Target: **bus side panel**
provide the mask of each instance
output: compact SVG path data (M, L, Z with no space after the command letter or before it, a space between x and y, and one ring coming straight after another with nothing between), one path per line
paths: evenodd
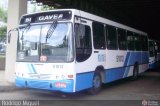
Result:
M92 83L94 72L87 72L89 73L85 73L77 74L76 77L76 91L78 91L90 88L92 87Z
M148 52L128 52L126 55L124 63L124 65L120 67L115 67L106 69L105 72L105 83L111 82L117 80L128 77L133 75L133 71L135 63L138 63L139 65L139 73L141 73L147 70L148 68Z
M139 73L142 73L149 69L149 65L147 64L142 64L140 65L139 66Z
M111 50L113 51L107 51L106 56L106 69L109 69L123 67L133 66L136 64L134 63L143 64L148 64L148 52L133 52L135 51L131 52L119 51L115 51ZM123 56L124 57L124 61L122 58L122 61L117 61L117 57L119 56Z
M105 83L111 82L119 79L122 79L125 73L126 68L124 67L120 67L122 68L109 69L105 70L105 77L106 75L105 79Z
M48 90L55 91L69 92L69 93L73 92L73 85L74 81L72 80L60 80L56 81L52 80L37 80L24 78L16 77L16 86L19 87L33 88L38 89ZM61 88L63 87L56 87L56 83L58 82L59 83L64 83L68 86Z
M123 52L111 51L107 51L106 58L106 69L110 69L122 67L134 66L136 64L134 63L143 64L148 64L148 52L125 52L121 51ZM117 60L117 56L124 56L124 60L122 61L117 61L116 58Z
M142 52L142 63L140 64L149 64L149 54L147 50L146 52Z
M156 62L155 57L149 57L149 68L151 69L155 69L156 67Z
M122 53L125 54L125 61L124 59L123 64L124 65L119 65L122 64L122 63L118 63L117 65L120 67L114 66L113 68L105 68L105 78L104 83L108 83L114 81L128 77L133 75L133 71L135 63L138 62L139 66L139 73L141 73L147 70L148 68L148 61L147 56L148 58L148 54L147 52L141 53L143 52L130 52L126 53ZM92 71L88 71L80 73L76 75L76 91L79 91L90 88L92 87L92 83L94 72L94 70L90 70ZM97 62L89 61L91 62L86 62L77 65L82 68L80 68L78 69L85 71L83 70L93 69L93 65L94 67L98 65ZM110 63L111 62L114 62L114 65L116 65L116 63L115 61L111 61L109 62L106 62L106 65L109 65ZM112 55L117 53L114 53L113 52L111 57L113 57L114 56ZM86 66L84 69L81 67ZM109 56L108 53L107 56ZM113 60L113 58L112 59L109 60ZM91 65L90 63L91 63L93 64ZM115 56L117 55L113 55ZM112 65L113 67L113 64ZM88 68L89 67L91 68Z
M134 66L136 62L137 63L140 65L143 64L148 64L149 62L149 57L148 52L128 52L125 60L124 66Z

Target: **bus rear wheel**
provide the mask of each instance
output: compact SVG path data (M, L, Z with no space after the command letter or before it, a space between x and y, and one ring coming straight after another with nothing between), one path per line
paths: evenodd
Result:
M100 72L95 72L92 83L92 89L91 87L88 91L89 94L94 95L100 92L102 84L102 80L101 77Z

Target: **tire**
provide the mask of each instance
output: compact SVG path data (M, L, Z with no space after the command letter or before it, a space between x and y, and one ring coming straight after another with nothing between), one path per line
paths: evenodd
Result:
M139 70L138 65L139 64L135 64L133 71L132 80L134 80L138 79Z
M89 94L94 95L99 93L101 89L102 85L102 81L101 77L100 72L95 72L92 83L92 89L91 87L88 91Z

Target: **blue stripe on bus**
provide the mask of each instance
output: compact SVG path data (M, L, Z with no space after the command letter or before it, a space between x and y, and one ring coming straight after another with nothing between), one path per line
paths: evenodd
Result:
M94 74L94 72L89 72L87 73L81 73L76 75L76 91L80 91L85 89L90 88L92 87L92 83ZM106 75L105 79L105 83L109 83L110 82L123 78L123 76L125 72L125 67L121 67L123 68L109 69L105 70L105 77Z
M124 77L126 67L120 67L122 68L108 69L105 71L105 77L106 75L105 79L105 83L111 82L119 79L123 78L123 75Z
M18 77L17 76L15 81L16 83L17 88L18 87L23 87L30 88L41 89L55 91L59 91L66 92L70 93L73 92L74 82L73 80L39 80L27 79ZM56 81L57 82L66 83L66 88L58 87L55 86ZM52 83L52 88L51 86Z
M126 56L125 63L124 61L124 66L127 66L134 65L136 61L137 62L140 64L144 64L149 62L148 53L149 52L128 52Z
M125 60L124 67L126 66L134 66L136 61L137 62L139 63L137 64L147 64L149 62L148 53L149 52L128 52ZM129 69L131 68L127 67L126 68L126 70L124 74L124 77L127 77L129 72Z
M78 74L76 76L76 91L85 90L83 89L91 88L92 87L92 83L94 72L88 72L90 73L86 73Z
M35 67L34 68L33 64L30 64L31 67L33 72L36 74L37 73Z
M35 67L34 68L33 64L27 64L28 70L31 74L32 73L36 74L37 73Z
M135 52L137 53L131 52L130 57L130 59L128 59L128 63L127 66L130 65L134 65L136 61L137 62L140 64L141 64L141 52Z
M142 64L147 63L149 63L149 56L148 52L142 52Z
M125 71L123 78L126 78L128 75L130 68L131 67L127 67L126 66Z
M127 66L128 64L129 58L131 53L129 51L126 56L125 63L124 61L124 66Z
M30 64L27 64L28 69L29 73L33 73L32 68L31 69Z
M94 74L94 72L88 72L90 73L85 73L77 74L76 77L76 91L80 91L85 89L90 88L92 87L92 83ZM110 69L106 69L105 72L105 77L106 75L105 79L105 83L111 82L119 79L123 78L125 71L126 68L124 67L121 68Z

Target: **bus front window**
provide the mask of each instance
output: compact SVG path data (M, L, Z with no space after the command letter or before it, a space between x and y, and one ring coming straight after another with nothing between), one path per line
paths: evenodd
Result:
M50 36L47 35L48 31L49 31L52 24L35 25L31 25L29 29L27 30L24 28L20 28L20 34L18 40L18 46L17 57L17 61L34 61L36 62L41 61L41 56L46 57L45 61L48 62L69 62L73 60L73 55L72 36L72 24L70 23L57 23L57 24L53 31L51 31ZM43 61L44 63L44 60Z

